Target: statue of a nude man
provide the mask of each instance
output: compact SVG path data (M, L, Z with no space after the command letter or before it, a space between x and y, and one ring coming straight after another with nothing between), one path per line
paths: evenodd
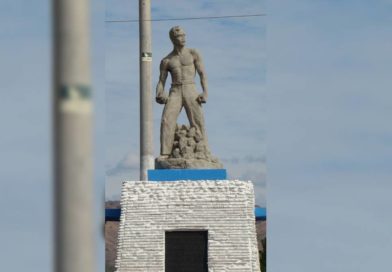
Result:
M156 90L156 103L165 104L162 116L161 125L161 149L160 153L162 158L168 157L172 152L175 135L177 119L182 107L184 107L191 127L193 127L200 133L207 149L207 139L205 131L203 114L201 104L206 103L208 95L207 85L207 81L204 68L200 54L196 50L185 47L185 32L179 26L175 26L170 30L169 35L174 47L173 51L164 58L160 64L160 75ZM164 87L169 72L172 80L171 86L168 97L164 91ZM202 93L197 92L194 80L196 72L199 74L202 89Z

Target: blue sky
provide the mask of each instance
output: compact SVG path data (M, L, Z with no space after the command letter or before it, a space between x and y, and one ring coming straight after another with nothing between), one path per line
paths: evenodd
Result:
M2 98L0 102L1 113L0 120L2 133L0 137L1 185L0 209L3 216L1 225L0 238L7 247L2 250L2 262L5 270L28 271L29 267L38 271L49 271L48 262L51 256L50 231L50 200L49 195L51 191L49 176L50 171L48 166L50 162L48 143L50 139L49 130L49 85L50 61L48 53L50 46L49 41L48 8L42 0L38 5L25 1L2 1L0 5L1 28L0 33L0 58L1 88ZM17 260L18 256L22 257L24 261ZM36 247L42 252L37 254ZM34 213L40 211L38 215Z
M392 59L390 52L392 43L392 1L269 1L267 41L268 53L267 92L268 102L267 143L268 176L267 182L269 221L268 231L269 239L269 270L275 271L386 271L390 269L388 256L392 249L392 219L388 211L392 205L390 194L392 190L392 127L389 120L392 113L391 77Z
M244 172L243 165L250 165L246 172L265 171L261 166L266 157L269 254L269 272L389 271L392 248L392 218L389 214L392 206L392 127L389 120L392 113L391 72L392 68L392 0L363 1L281 0L264 3L259 1L207 1L177 1L174 9L165 5L166 1L155 1L154 16L180 17L185 16L268 12L267 18L240 20L227 31L229 22L199 21L181 22L188 34L188 45L199 49L204 57L209 78L211 94L205 108L207 125L212 149L236 176ZM2 0L0 4L0 69L2 82L0 152L1 171L0 206L2 218L0 238L5 246L2 252L2 269L9 271L51 271L52 250L51 236L50 119L50 54L49 1ZM93 73L96 106L96 171L97 195L103 194L104 174L109 170L119 168L118 179L131 179L138 151L132 119L137 106L137 26L127 24L104 26L104 18L137 18L136 0L117 0L107 1L97 0L93 2ZM237 110L255 109L262 116L246 115L255 126L245 126L246 135L238 132L238 127L225 122L220 130L210 128L223 118L215 109L220 109L228 121L236 117L226 108L229 104ZM154 25L154 76L157 72L157 61L171 49L166 32L173 22ZM240 73L227 67L233 53L238 69L255 73ZM243 148L228 143L248 135ZM246 90L258 98L246 101L244 81L248 83ZM163 108L154 104L156 124ZM254 142L258 143L257 155L248 156ZM218 142L218 136L229 134L233 135ZM263 201L263 190L258 190L259 202ZM232 37L247 37L242 43ZM102 265L103 249L101 244L99 251ZM260 85L264 75L267 85ZM116 54L125 51L127 57ZM223 84L228 77L230 83Z
M0 172L0 210L2 217L0 228L0 238L5 247L1 251L2 271L52 271L53 248L52 243L52 228L51 131L51 52L50 1L2 0L0 4L0 71L1 77L0 122L1 126L0 141L0 161L2 166ZM96 155L94 159L96 164L95 174L97 187L96 192L96 204L97 223L96 227L98 267L103 267L104 249L102 241L102 210L103 206L104 162L104 108L104 37L104 2L93 1L92 19L93 60L92 75L94 81L96 114L95 129Z

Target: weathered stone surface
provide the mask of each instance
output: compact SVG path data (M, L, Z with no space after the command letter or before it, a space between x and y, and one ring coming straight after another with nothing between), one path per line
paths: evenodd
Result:
M223 168L216 159L212 160L209 149L205 127L205 122L201 104L206 103L208 95L208 89L206 75L202 59L200 54L197 50L185 47L185 31L177 25L170 30L170 38L173 44L173 50L161 61L159 80L156 89L156 102L165 105L162 113L160 142L161 146L160 152L161 158L155 163L160 168L194 168L198 167L207 168ZM183 107L184 108L188 118L190 126L180 126L176 125L177 119ZM199 93L196 89L196 85L194 81L197 72L200 78L200 82L203 92ZM172 81L168 96L164 89L167 78L170 73ZM168 157L182 159L162 162L162 159ZM199 160L196 162L192 161L184 164L184 160L192 160L194 159ZM210 167L206 162L211 162Z
M176 128L172 151L170 155L166 157L160 157L155 160L155 169L222 169L223 166L216 157L212 156L207 146L206 142L199 131L194 127L190 127L186 125L177 125Z
M208 231L208 263L209 271L224 272L260 272L259 265L254 212L254 194L252 182L236 181L180 181L176 182L123 182L122 198L121 202L122 210L116 266L118 272L163 272L165 265L165 231L189 231L193 230Z

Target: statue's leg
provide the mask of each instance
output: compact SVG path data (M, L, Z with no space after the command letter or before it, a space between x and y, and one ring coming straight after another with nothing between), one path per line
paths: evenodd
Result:
M161 121L161 133L160 137L161 147L161 155L170 155L172 151L173 144L176 126L177 119L182 107L182 97L179 88L172 88L167 102L164 108Z
M207 146L207 136L205 130L204 116L202 111L202 107L201 105L197 100L197 98L199 94L196 90L195 85L187 85L187 89L185 90L184 91L184 107L191 126L195 127L200 131Z

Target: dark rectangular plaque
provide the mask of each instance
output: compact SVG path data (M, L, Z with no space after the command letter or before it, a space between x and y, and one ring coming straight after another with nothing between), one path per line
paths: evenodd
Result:
M208 272L208 255L207 251L208 247L208 231L167 231L165 234L165 272Z

